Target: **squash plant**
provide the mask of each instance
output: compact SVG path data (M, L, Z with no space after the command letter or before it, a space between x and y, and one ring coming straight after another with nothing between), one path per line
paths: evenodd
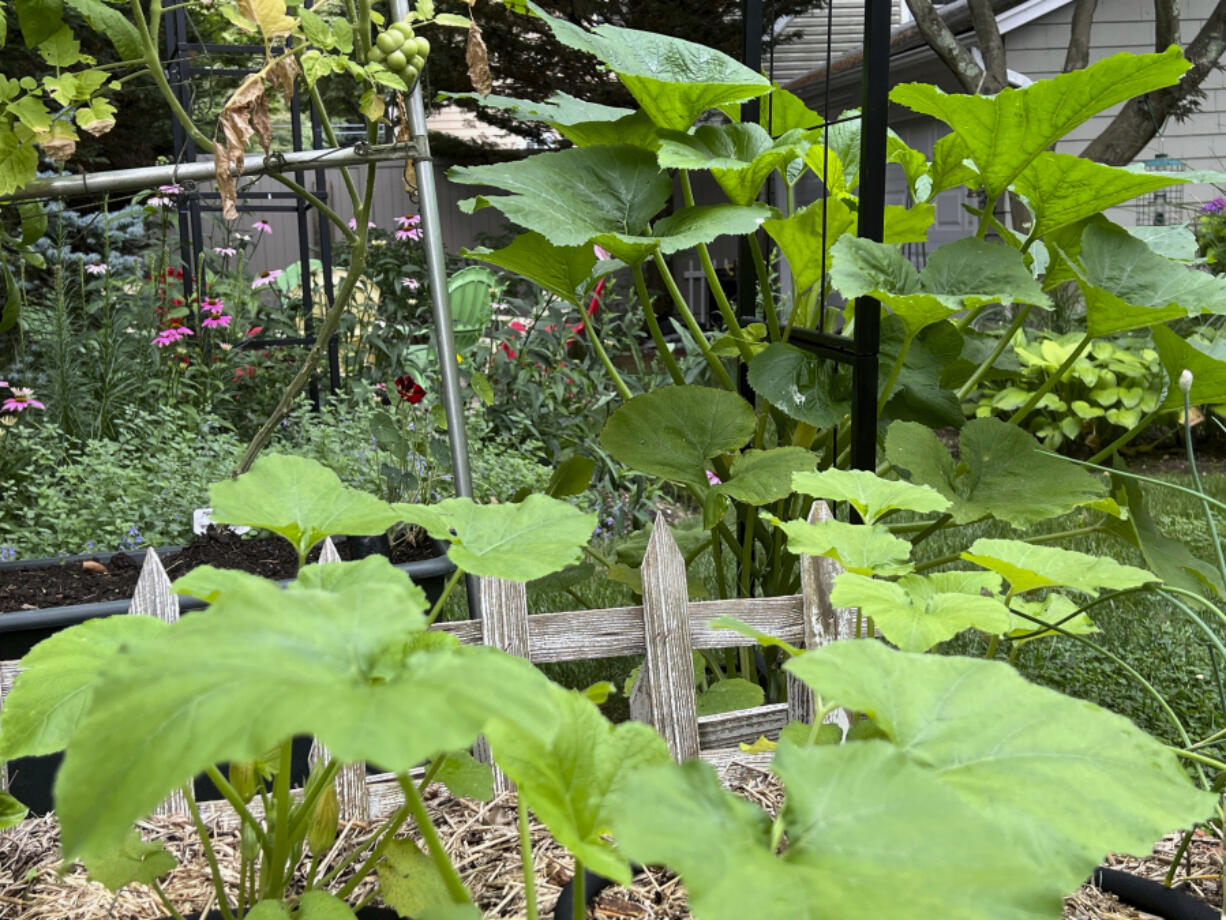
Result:
M1206 818L1217 798L1193 787L1171 751L1119 716L1027 683L1004 663L919 655L867 640L843 642L795 656L786 667L819 694L821 717L842 706L864 714L844 745L821 724L789 727L771 766L788 791L784 809L774 820L721 788L713 770L698 762L672 764L663 739L647 724L610 725L588 694L557 687L525 661L428 630L423 593L382 558L304 566L288 588L244 573L196 569L176 589L210 599L211 607L172 624L141 615L94 620L58 633L29 652L0 717L0 757L66 751L54 790L64 859L83 861L93 876L114 889L132 883L150 884L180 920L158 884L175 860L131 827L176 788L185 794L213 872L219 909L228 918L338 920L356 916L347 899L369 872L378 874L380 896L402 915L425 920L472 920L481 914L428 817L421 794L436 779L461 794L488 795L489 776L463 751L484 733L497 764L517 783L521 835L533 812L574 856L577 876L585 865L626 884L634 862L667 865L683 876L697 918L739 920L744 917L1059 918L1062 900L1108 852L1144 852L1160 833ZM256 491L264 503L246 518L306 544L338 520L378 528L388 515L413 515L470 571L526 581L574 561L596 522L563 502L537 495L517 505L483 506L455 499L432 506L376 508L336 482L303 493L296 484L304 462L271 455L212 496L220 514L235 518ZM395 772L406 800L343 860L357 872L344 883L317 863L336 835L335 778L341 763L374 761ZM1151 577L1099 559L1092 574L980 545L975 559L990 572L968 581L985 586L1005 566L1017 592L1037 578L1092 587L1107 579ZM242 866L235 884L222 878L188 780L203 770L223 792L242 827ZM802 487L855 495L870 520L892 507L942 507L939 495L924 487L826 475ZM313 771L299 794L290 789L289 746L296 734L312 734L328 746L332 760ZM889 619L879 617L888 634L906 647L925 647ZM393 836L411 818L426 847ZM986 597L979 607L1000 619L1003 606ZM431 765L419 785L408 771L425 760ZM951 582L936 586L937 598L967 589ZM525 878L532 878L531 846L525 845ZM540 916L528 884L528 917ZM916 598L927 590L899 581Z
M848 450L836 440L850 416L850 377L791 342L795 329L852 330L853 319L824 304L829 292L883 303L879 397L887 465L925 484L944 483L954 507L935 527L993 516L1019 528L1081 508L1128 513L1109 501L1103 481L1049 459L1023 427L1053 388L1063 385L1086 350L1106 336L1150 330L1165 382L1145 415L1096 458L1110 457L1156 414L1179 406L1169 381L1196 364L1193 403L1226 401L1226 366L1214 351L1171 330L1171 320L1226 312L1226 283L1108 220L1103 211L1171 183L1211 178L1205 174L1156 174L1094 163L1050 148L1091 117L1135 95L1173 84L1189 66L1175 47L1152 55L1117 54L1086 69L990 96L949 95L923 83L895 87L892 101L950 126L930 159L891 134L887 157L904 171L913 206L887 206L882 244L856 237L860 140L855 122L825 123L796 96L717 52L677 39L604 25L589 31L552 17L529 0L526 9L546 22L561 43L587 52L625 85L638 108L597 107L561 92L541 103L490 96L484 102L551 126L574 146L508 163L452 169L451 179L491 189L461 205L469 211L494 206L525 231L504 249L472 249L469 256L520 273L581 310L597 278L618 267L629 269L660 359L674 384L644 392L612 363L592 321L584 329L624 401L600 434L604 451L626 466L676 485L702 509L721 596L792 593L799 583L794 556L783 552L785 529L772 521L803 519L812 498L791 488L793 474L846 465ZM1049 373L1004 419L965 420L961 404L997 371L1014 335L1033 313L1051 308L1054 286L1075 283L1087 303L1082 325ZM977 235L935 247L921 271L902 254L905 242L925 240L938 194L961 186L984 195ZM745 236L757 270L761 323L738 318L718 282L707 245L725 234ZM656 319L643 270L655 267L689 342L705 358L709 373L704 385L686 384ZM697 255L726 329L717 335L702 331L671 274L666 257L684 251ZM770 236L793 281L789 295L775 288L758 232ZM1000 224L994 208L1008 192L1018 195L1027 210L1024 232ZM961 455L938 454L927 426L961 427ZM1001 307L1013 310L1006 329L996 337L974 330L975 319ZM720 204L696 204L694 175L709 175L728 199ZM826 198L797 207L796 185L810 173L824 185ZM752 399L737 393L733 360L745 366ZM740 102L760 100L760 122L739 120ZM764 203L761 192L769 181L782 186L778 205ZM736 559L739 582L725 583L725 559ZM612 576L627 580L623 561L604 560ZM598 262L593 244L612 255Z

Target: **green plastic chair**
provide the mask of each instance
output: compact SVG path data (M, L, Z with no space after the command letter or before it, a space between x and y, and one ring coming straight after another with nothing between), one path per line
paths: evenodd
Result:
M484 332L490 321L492 292L497 280L493 272L481 266L471 266L460 270L448 280L448 289L451 306L454 338L457 351L462 353L473 347Z

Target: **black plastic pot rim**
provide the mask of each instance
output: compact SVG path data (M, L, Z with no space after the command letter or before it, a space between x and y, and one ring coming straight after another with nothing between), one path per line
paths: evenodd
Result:
M90 619L126 614L131 606L131 598L118 600L30 610L0 612L0 634L34 629L68 627ZM447 544L434 541L441 554L427 559L398 564L396 568L406 572L414 581L450 575L457 567L446 555L445 548ZM94 559L106 562L119 553L99 553L14 561L0 564L0 571L66 564ZM192 611L206 608L209 604L198 598L183 595L179 596L179 611ZM171 546L157 549L159 556L179 551L184 547ZM147 549L124 553L143 562ZM282 587L290 580L280 580Z

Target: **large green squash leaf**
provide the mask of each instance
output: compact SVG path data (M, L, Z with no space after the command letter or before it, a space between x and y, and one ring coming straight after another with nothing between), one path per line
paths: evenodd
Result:
M1003 633L1010 625L1009 611L998 598L980 596L978 591L941 592L937 584L920 575L908 574L895 583L847 572L839 576L831 593L831 603L838 607L858 607L865 616L871 617L888 640L904 651L923 652L971 627L993 634Z
M1130 477L1112 476L1113 494L1120 505L1127 508L1127 517L1109 520L1107 530L1139 549L1146 564L1165 584L1191 591L1226 596L1226 589L1216 565L1197 557L1184 543L1165 535L1149 511L1139 483Z
M912 83L895 86L890 95L894 102L943 121L953 129L980 172L984 188L992 198L998 197L1035 158L1092 116L1130 98L1175 83L1190 66L1176 46L1161 54L1136 55L1122 52L1079 70L1034 83L1023 89L1008 88L992 96L947 93L933 85Z
M773 140L765 129L755 123L727 123L719 125L701 125L691 133L669 132L662 135L657 153L661 167L690 170L708 170L732 202L745 206L755 201L766 179L777 169L782 170L787 163L800 157L806 144L799 129Z
M110 853L92 858L87 865L89 880L99 882L112 892L116 892L132 883L151 885L178 865L174 856L159 841L144 841L136 829L130 829L124 838L122 844Z
M484 247L462 251L463 255L495 265L515 273L535 283L573 305L579 306L581 296L585 291L596 263L595 251L591 245L557 246L539 233L529 232L517 236L509 245L495 251Z
M547 575L580 561L583 547L591 537L596 524L595 515L585 513L569 503L540 494L531 494L523 502L488 505L479 504L468 498L450 498L431 506L400 504L394 506L406 522L420 525L436 539L452 542L447 555L458 567L471 574L525 582Z
M578 124L600 121L613 122L634 113L633 109L610 106L580 99L562 91L557 91L542 103L495 94L483 96L475 92L457 93L443 92L439 94L440 98L469 100L491 108L502 110L522 121L542 122L559 129Z
M380 897L402 917L416 918L431 907L445 907L453 902L445 880L432 859L411 840L398 839L391 842L376 869L379 881Z
M471 199L461 203L461 208L471 213L474 209L493 204L515 223L539 233L558 246L600 245L622 259L618 239L647 235L651 219L666 205L673 187L667 173L660 169L653 152L629 146L562 149L507 163L454 168L447 173L450 179L461 184L488 185L512 194ZM643 255L626 261L641 261Z
M1090 704L1026 682L1010 665L990 661L899 652L872 641L837 642L791 660L784 666L827 700L871 715L875 724L909 761L923 768L1003 831L1015 851L1029 856L1053 873L1046 879L1065 892L1076 889L1107 852L1146 853L1161 834L1202 820L1215 806L1214 796L1195 790L1172 753L1126 719Z
M1101 498L1105 489L1094 476L1041 449L1037 441L1022 429L991 417L969 421L959 433L960 457L956 462L930 429L915 422L894 422L886 432L886 457L895 468L906 471L913 483L930 486L952 502L949 512L955 523L962 524L991 516L1020 528L1057 516Z
M1151 332L1160 361L1168 379L1168 386L1160 409L1182 409L1185 393L1175 384L1186 369L1194 376L1189 394L1192 405L1215 404L1226 402L1226 339L1207 341L1198 336L1185 339L1164 324L1153 328Z
M798 291L802 291L822 281L824 271L829 269L829 251L836 241L845 234L854 231L857 221L855 212L841 198L829 197L817 201L798 210L789 217L769 219L763 223L763 228L779 246L788 262Z
M871 524L890 512L901 510L923 513L946 510L951 502L931 487L898 480L887 480L870 471L831 469L818 472L799 472L792 475L791 484L795 491L818 498L849 502L865 522Z
M773 852L763 812L722 788L710 766L697 762L638 770L623 796L613 824L622 851L640 863L667 864L682 876L694 915L702 920L742 920L746 917L828 920L835 917L889 917L893 920L983 920L985 903L992 906L989 916L1009 920L1034 920L1059 916L1061 891L1009 844L1007 834L985 821L929 772L913 764L883 741L801 748L781 743L773 765L788 790L782 821L789 845L780 857Z
M769 345L753 358L749 364L748 381L756 393L788 416L817 428L825 428L837 424L850 410L851 374L841 373L834 362L784 342L776 342Z
M1090 555L1057 547L1029 544L1021 541L980 538L961 557L1000 574L1010 583L1012 593L1021 593L1043 587L1070 587L1096 596L1100 589L1124 589L1158 581L1157 577L1145 570L1119 563L1109 557Z
M589 868L622 884L629 884L632 874L626 860L603 838L611 828L613 798L637 766L669 762L668 746L657 732L645 723L627 722L614 726L584 694L551 686L551 696L560 716L559 730L551 742L532 731L508 724L494 727L487 735L497 763L515 782L520 795L555 838Z
M823 118L819 114L808 107L806 103L793 93L775 84L769 94L760 101L760 121L773 137L778 137L794 129L811 129L823 125Z
M0 789L0 831L15 826L23 821L28 813L28 809L9 793Z
M222 593L206 614L186 617L157 636L112 654L94 691L94 701L69 744L54 787L65 859L105 854L120 843L130 823L148 813L167 793L207 766L222 761L250 761L295 735L316 735L340 762L369 761L399 772L447 750L466 748L497 719L522 722L547 739L556 718L546 679L525 662L487 647L464 647L446 634L427 632L419 593L404 589L284 590L270 583L244 583ZM391 568L387 560L376 557L362 563Z
M1138 172L1102 164L1073 155L1044 151L1016 178L1015 190L1024 197L1035 217L1032 234L1042 238L1054 230L1081 220L1147 193L1182 181L1177 173Z
M935 429L946 427L961 428L966 420L962 405L947 379L955 376L953 369L963 358L968 346L968 335L948 320L928 325L908 341L906 328L900 316L883 311L879 332L879 393L883 391L900 354L906 349L903 360L881 414L883 419L921 422Z
M619 77L639 104L658 125L676 130L686 130L706 110L728 103L754 98L771 90L769 80L719 51L678 38L603 24L590 32L561 19L553 17L529 0L527 7L547 23L555 36L562 44L594 55Z
M786 497L792 493L792 474L814 469L817 461L816 455L802 447L786 446L765 450L749 449L740 454L731 465L729 478L709 490L704 511L704 525L714 527L727 511L727 499L758 506L762 506Z
M51 753L65 749L92 704L95 688L104 677L104 666L118 650L160 636L168 624L156 618L145 616L115 616L90 620L56 633L33 648L21 661L22 671L17 677L0 713L0 760Z
M911 546L908 542L890 533L883 525L853 524L832 520L811 523L803 520L783 521L768 513L764 518L784 531L788 538L788 547L793 553L827 557L837 560L847 571L867 575L900 575L910 571L912 567L909 560Z
M1074 266L1086 303L1086 332L1095 337L1132 329L1155 325L1183 316L1197 316L1203 313L1226 313L1226 280L1158 255L1143 242L1122 228L1104 221L1088 223L1081 235L1080 269Z
M755 425L754 409L738 395L720 389L687 385L661 387L631 399L613 413L600 433L601 444L614 459L634 469L674 481L705 485L705 462L719 454L739 449L751 439Z
M301 457L274 454L261 456L247 472L236 478L215 483L209 489L213 520L222 523L261 527L282 535L294 545L301 561L314 544L332 534L372 535L382 533L398 522L398 517L388 504L370 494L343 485L336 473L316 461Z
M1026 303L1044 307L1050 306L1050 300L1025 264L1021 253L1007 246L990 243L971 237L944 244L932 253L922 271L917 271L896 246L845 235L832 248L831 282L846 298L873 296L899 316L908 334L913 335L922 328L964 310L994 303Z

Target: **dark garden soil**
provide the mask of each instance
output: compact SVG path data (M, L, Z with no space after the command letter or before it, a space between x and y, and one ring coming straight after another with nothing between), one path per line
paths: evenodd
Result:
M132 597L141 567L141 560L119 552L103 562L104 557L47 567L0 570L0 613L127 599ZM162 557L163 565L172 581L201 565L209 564L219 568L236 569L274 579L293 579L297 566L297 555L288 541L279 536L241 537L229 531L210 529L209 533L199 537L180 551ZM414 546L402 541L394 547L392 561L398 564L434 556L433 546L427 543ZM337 545L341 559L351 559L349 546L343 541ZM318 547L307 559L312 563L318 556Z

